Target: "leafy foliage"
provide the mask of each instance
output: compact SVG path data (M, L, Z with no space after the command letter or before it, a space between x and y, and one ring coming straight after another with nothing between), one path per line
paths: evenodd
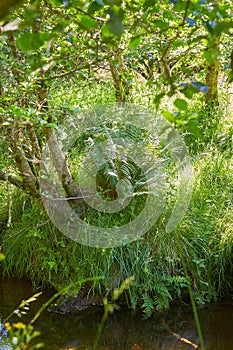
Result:
M103 293L119 286L122 280L133 274L136 280L126 292L131 307L141 306L147 314L168 307L170 302L187 296L187 285L190 281L196 299L200 304L215 299L229 289L229 272L232 260L232 192L232 129L231 116L226 124L225 104L229 104L229 96L225 93L220 96L221 106L205 98L214 87L208 83L209 72L215 72L220 76L222 89L228 89L228 78L232 79L232 1L193 1L117 0L75 1L45 0L41 1L24 1L22 5L9 13L1 23L0 53L1 67L0 106L1 168L2 180L8 179L6 188L1 187L1 198L5 204L1 209L1 225L4 231L1 235L1 245L5 259L1 262L5 274L26 275L37 285L52 285L59 290L78 276L83 278L104 273L105 281L94 281L91 287L94 292ZM8 175L16 176L26 193L34 194L38 189L38 164L40 160L40 152L49 130L57 128L67 115L87 106L115 101L115 97L131 101L161 112L184 136L192 154L197 171L195 188L189 213L179 229L173 234L165 234L163 220L145 237L129 246L113 249L90 249L68 241L51 224L40 206L25 195L20 195L12 190ZM116 176L119 176L117 158L103 167L99 174L99 189L105 197L115 198ZM126 159L119 164L124 177L131 180L136 188L142 177L135 164ZM89 137L95 142L107 135L103 128L96 133L88 133L78 140L79 154L88 146ZM91 220L106 228L111 223L119 224L122 218L118 215L111 217L90 213ZM107 133L119 132L135 140L145 139L145 146L150 146L142 129L139 134L132 129L115 131L110 126ZM136 215L143 203L142 195L127 215ZM165 216L169 217L175 190L171 186L169 201ZM78 166L72 154L67 155L73 170ZM34 189L26 186L28 177L33 179ZM184 276L184 271L181 260L187 264L188 276ZM25 163L27 171L22 166L22 159Z

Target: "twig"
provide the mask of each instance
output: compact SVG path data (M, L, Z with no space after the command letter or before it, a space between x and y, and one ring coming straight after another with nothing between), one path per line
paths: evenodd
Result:
M195 349L200 349L199 346L186 338L182 337L178 334L176 333L172 330L170 328L165 322L163 319L162 324L164 327L168 332L170 334L180 341L191 346Z

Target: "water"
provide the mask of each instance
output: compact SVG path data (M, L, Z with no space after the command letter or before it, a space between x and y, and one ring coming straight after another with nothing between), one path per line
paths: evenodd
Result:
M183 306L174 308L170 311L163 314L155 314L150 319L146 319L141 312L131 312L123 308L109 316L103 333L100 340L99 350L186 350L194 348L191 345L185 344L178 340L171 333L172 331L196 344L198 343L198 339L192 312L191 308ZM45 343L44 350L56 350L91 349L95 340L99 323L102 315L103 309L99 307L84 312L80 312L76 315L62 316L45 311L37 321L35 325L37 329L41 331L41 337L37 340ZM232 350L233 346L233 303L220 304L210 305L199 310L199 314L206 347L206 350ZM32 289L31 284L26 280L10 279L0 280L0 316L5 317L20 304L21 301L26 299L36 293ZM24 321L29 321L42 304L51 296L51 292L48 291L35 302L31 304L30 312ZM169 332L165 329L169 327Z

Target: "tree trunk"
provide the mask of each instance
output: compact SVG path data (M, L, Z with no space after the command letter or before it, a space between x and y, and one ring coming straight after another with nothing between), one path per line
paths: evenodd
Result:
M206 79L206 84L209 88L209 89L205 97L206 106L212 103L216 105L220 104L219 103L218 98L218 78L220 66L219 56L221 35L215 37L212 44L212 50L214 50L215 56L215 61L209 64L207 68ZM216 11L218 2L217 0L214 0L213 3Z
M118 47L114 53L112 53L109 49L108 53L109 57L108 61L114 84L116 97L116 101L125 103L130 93L131 86L127 80L128 73L123 61L122 50Z
M47 172L42 160L42 152L40 144L34 124L30 120L24 121L18 115L14 115L6 120L5 116L0 117L2 125L1 131L10 149L18 173L20 177L21 181L1 170L0 173L0 180L7 181L20 188L27 191L33 198L41 199L40 186L40 170ZM79 214L83 211L84 203L81 190L75 182L70 171L65 155L58 142L54 129L50 127L44 127L43 131L49 150L51 158L59 179L65 191L69 204L73 205ZM36 102L37 108L41 115L46 117L48 123L54 122L49 115L49 108L47 94L47 88L43 78L43 71L31 87L35 90ZM8 36L9 46L14 57L20 62L21 58L21 54L19 53L15 44L15 39L13 33L9 31ZM21 96L16 102L19 108L26 109L30 107L28 99L22 101ZM14 70L14 77L17 84L21 84L24 77L19 74L17 70ZM39 30L38 27L34 26L35 30ZM68 197L72 197L71 201ZM4 90L1 90L2 95Z
M68 198L72 198L68 202L75 207L77 213L82 214L85 206L85 202L82 196L82 191L77 185L71 174L68 163L67 164L66 156L62 150L59 144L55 133L52 128L44 128L44 133L46 137L46 141L49 149L52 161L58 175L58 177L65 191Z
M207 69L206 80L206 84L209 88L209 89L205 97L205 100L207 106L209 103L213 103L216 105L220 104L219 103L218 98L218 79L220 64L219 59L215 59L217 60L213 63L209 64L209 65Z

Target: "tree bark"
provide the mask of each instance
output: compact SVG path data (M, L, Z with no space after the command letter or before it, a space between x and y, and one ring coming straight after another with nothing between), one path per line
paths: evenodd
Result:
M215 51L215 58L214 62L210 63L207 68L206 80L206 84L209 88L209 89L205 97L206 106L212 103L216 105L219 105L218 94L218 78L220 66L219 54L220 50L220 45L221 35L220 35L215 38L213 44L212 42L212 47ZM216 10L217 8L217 0L213 0L213 5L216 6Z
M86 206L81 189L77 185L70 171L69 166L67 162L66 157L59 144L55 133L52 128L44 128L44 133L46 137L46 141L49 149L52 161L62 185L65 191L67 196L70 204L74 206L78 214L82 214L85 206ZM69 197L71 198L70 201Z
M41 196L39 185L40 181L40 168L47 172L42 160L42 153L35 127L31 121L27 120L26 123L20 116L14 115L6 120L2 115L3 129L3 133L11 151L12 157L15 163L16 169L22 181L19 181L12 177L7 175L8 172L0 171L0 180L8 181L18 187L27 191L32 196L40 200ZM59 179L64 189L67 199L71 205L73 205L78 213L82 213L85 203L81 190L75 182L68 165L66 157L60 146L54 129L50 127L44 127L43 131L49 150L51 158ZM47 94L47 87L43 77L44 73L42 70L40 76L38 76L32 87L35 93L37 110L49 124L53 122L49 109ZM7 37L8 43L12 55L19 63L22 59L21 54L16 45L14 32L7 32ZM29 106L29 100L24 100L20 97L15 101L16 106L26 110ZM13 73L16 84L20 85L24 80L24 76L14 69ZM32 27L33 32L40 33L40 22L35 17ZM1 90L2 95L4 90Z
M123 60L122 51L120 48L117 48L110 58L111 52L109 51L108 50L109 57L108 61L114 84L115 89L116 101L125 103L130 93L130 86L126 79L128 74Z
M38 181L33 171L33 164L30 166L29 162L33 160L27 158L24 151L23 150L22 145L18 145L17 139L19 138L20 130L16 130L15 133L15 137L12 137L11 148L13 157L15 161L16 166L22 179L23 185L26 190L34 197L39 197L39 186Z
M206 82L206 84L209 88L205 98L206 105L207 105L211 102L217 105L219 104L218 97L218 80L219 70L220 64L218 60L217 62L210 64L207 69Z
M0 170L0 180L7 181L17 187L23 190L25 190L25 186L23 185L22 181L21 181L18 179L7 174L7 172L3 171Z
M207 68L206 80L206 84L209 88L209 89L205 97L206 106L207 105L210 103L210 102L216 104L214 105L218 105L219 104L218 95L218 78L220 66L220 62L218 58L216 58L215 62L211 63ZM216 42L217 47L219 47L220 42L220 38L218 38L218 40Z

